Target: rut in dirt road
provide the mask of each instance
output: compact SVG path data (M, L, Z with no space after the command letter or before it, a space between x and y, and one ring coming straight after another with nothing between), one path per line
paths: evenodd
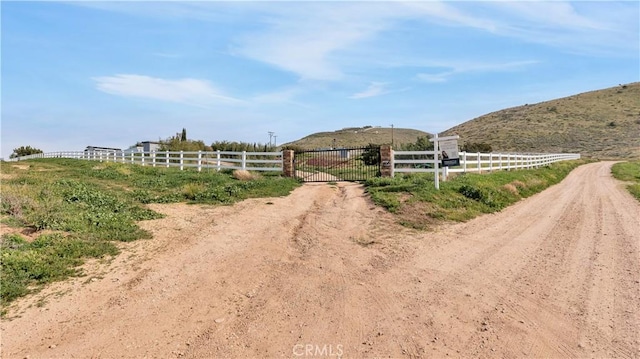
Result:
M640 358L640 205L609 174L611 163L594 163L577 168L562 183L496 214L484 216L463 224L445 225L430 233L419 232L398 226L392 216L371 204L360 184L304 185L285 198L253 199L228 207L153 205L154 209L166 214L167 218L143 223L154 235L154 240L130 243L95 282L72 281L54 286L46 292L67 294L47 297L46 307L26 307L38 297L23 300L15 318L2 321L2 358L67 357L311 357L601 357Z

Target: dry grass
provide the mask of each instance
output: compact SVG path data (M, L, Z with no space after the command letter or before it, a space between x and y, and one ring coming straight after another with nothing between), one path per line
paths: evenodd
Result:
M181 191L184 197L190 200L195 200L197 195L202 192L206 189L204 184L198 183L187 183L182 186L182 190Z
M285 144L283 146L291 145L300 147L304 149L333 148L335 144L335 148L344 147L362 147L371 144L390 144L392 141L392 128L371 127L369 128L348 128L331 132L321 132L310 135L296 141ZM416 142L417 138L426 136L431 137L429 133L413 129L393 128L393 141L395 145Z
M603 159L640 158L640 82L599 90L536 104L528 104L487 114L447 130L445 135L458 134L463 142L484 142L490 144L495 152L556 152L579 153L585 156Z
M517 188L514 184L509 183L509 184L504 185L503 188L513 194L519 196L519 192Z
M247 181L254 180L260 178L260 174L252 172L245 170L234 170L232 175L235 179L243 181Z

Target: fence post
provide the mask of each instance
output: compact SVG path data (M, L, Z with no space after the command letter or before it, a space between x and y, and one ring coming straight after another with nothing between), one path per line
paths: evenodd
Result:
M463 152L463 173L466 173L467 171L467 152L465 152L467 151Z
M242 158L241 156L242 161L241 166L243 171L244 170L246 169L246 151L242 151Z
M380 148L380 161L381 166L380 169L380 173L381 177L394 177L394 164L393 151L391 145L381 145Z
M166 167L168 168L170 167L169 152L167 149L165 152L166 157L165 159Z
M184 168L183 163L184 165L184 151L181 150L180 153L180 170L182 171Z
M436 133L433 138L434 142L434 177L435 187L438 191L439 189L439 160L438 156L439 150L438 138L438 134Z
M295 177L294 160L294 150L283 150L282 155L283 165L282 163L283 171L283 175L286 177ZM220 153L219 149L217 152L218 160L218 171L220 164L219 158L220 160Z
M489 154L489 172L492 172L493 168L493 154L491 151Z
M151 152L152 162L152 167L156 167L156 155L155 150Z
M392 178L395 177L395 153L393 149L391 147L390 149L390 162L391 176Z
M200 149L198 152L197 168L198 172L201 172L202 166L202 154Z
M480 173L481 173L481 156L480 152L478 152L476 153L477 157L477 172Z
M221 170L221 155L220 150L217 150L216 153L216 170L219 171Z
M141 165L144 166L145 166L145 152L140 152L141 154Z

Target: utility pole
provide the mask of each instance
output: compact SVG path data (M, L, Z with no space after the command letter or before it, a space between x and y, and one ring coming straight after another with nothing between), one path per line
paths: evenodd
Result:
M394 126L395 125L391 124L391 130L392 144L391 144L393 148L394 142Z
M269 142L269 146L273 145L272 144L272 138L274 134L274 132L270 131L268 133L270 138Z
M275 135L273 136L274 140L274 146L277 146L277 136Z

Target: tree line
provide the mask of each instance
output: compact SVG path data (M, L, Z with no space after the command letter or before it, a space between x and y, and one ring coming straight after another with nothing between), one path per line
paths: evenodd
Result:
M277 152L279 148L270 144L265 144L256 142L222 141L215 141L211 145L207 145L201 140L194 140L188 139L186 130L184 127L181 132L178 132L174 135L160 141L160 151L221 151L240 152L244 151L251 152ZM417 140L412 143L405 143L398 145L395 149L402 151L428 151L433 150L433 143L425 136L418 136ZM486 153L494 151L491 145L483 142L470 142L463 144L460 148L461 151L472 152L481 152ZM32 154L43 153L40 149L29 146L23 146L15 148L10 156L12 158L27 156ZM281 148L297 151L303 150L298 146L292 145Z
M160 151L221 151L240 152L244 151L251 152L275 152L277 147L267 144L255 142L222 141L216 141L208 146L201 140L191 140L187 138L187 133L184 127L182 131L173 136L160 141Z

